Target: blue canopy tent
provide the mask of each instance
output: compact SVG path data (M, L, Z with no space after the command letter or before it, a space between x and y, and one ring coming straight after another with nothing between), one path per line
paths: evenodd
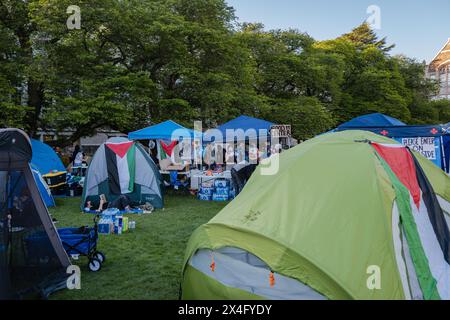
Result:
M235 139L242 140L255 140L261 137L261 134L264 134L264 136L269 137L271 128L275 124L268 121L247 116L240 116L216 128L221 134L223 138L227 140L227 131L234 132L241 131L243 138L235 137ZM215 140L214 135L210 133L206 133L203 140L207 142L211 142Z
M157 147L157 156L160 161L167 158L171 158L173 154L172 155L173 145L169 142L180 142L186 139L188 140L201 139L203 133L186 128L171 120L169 120L162 123L151 126L128 134L128 138L131 140L154 140L158 141L156 145ZM193 156L191 152L190 158ZM169 149L164 149L165 147Z
M448 170L448 157L445 156L444 148L448 133L442 125L428 125L420 126L416 125L410 126L405 124L399 120L382 114L377 113L363 116L354 119L338 127L334 132L350 130L364 130L392 138L408 146L413 150L420 152L426 157L444 170Z
M131 140L178 140L181 138L189 138L193 139L201 136L201 133L196 132L193 130L186 128L171 120L169 120L162 123L145 128L128 134L128 138Z

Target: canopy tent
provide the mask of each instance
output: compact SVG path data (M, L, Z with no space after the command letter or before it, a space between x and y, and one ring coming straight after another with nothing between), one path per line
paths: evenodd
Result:
M402 122L398 120L382 114L372 114L356 118L340 126L331 132L338 132L350 130L364 130L395 139L414 150L419 151L426 157L444 170L449 170L445 162L449 160L445 156L444 147L444 136L449 135L449 132L445 130L445 126L441 125L406 125Z
M231 133L233 137L234 133L240 131L241 133L241 137L234 137L234 139L239 141L248 139L251 140L255 140L261 137L269 137L271 128L275 124L268 121L247 116L243 115L228 122L216 128L222 136L224 140L230 140L227 137L227 133ZM207 132L204 136L203 140L207 142L215 141L215 137L211 132Z
M317 137L273 158L279 160L279 171L273 175L266 175L266 166L259 166L241 194L209 222L195 231L187 245L182 278L182 299L189 299L388 299L450 299L450 258L448 225L450 221L450 178L422 156L412 153L395 141L369 132L359 131L347 131Z
M85 177L81 207L84 210L87 201L91 201L94 206L98 206L100 194L104 194L108 201L112 201L122 195L127 195L131 200L133 205L142 205L148 202L156 208L163 208L163 202L162 178L155 164L139 143L136 143L125 138L111 138L107 142L100 146L93 157Z
M175 140L179 140L183 138L188 138L192 139L201 137L201 133L186 128L171 120L169 120L162 123L139 130L128 134L129 140L168 140L172 141Z
M60 158L51 147L44 143L37 140L31 139L31 143L33 152L33 156L31 162L34 168L36 169L43 175L50 173L54 171L62 172L66 170Z
M16 129L1 129L0 134L0 299L13 299L28 298L36 295L45 296L54 291L65 287L67 278L66 269L71 263L63 247L59 236L40 194L30 166L30 162L32 158L32 149L30 140L23 131Z

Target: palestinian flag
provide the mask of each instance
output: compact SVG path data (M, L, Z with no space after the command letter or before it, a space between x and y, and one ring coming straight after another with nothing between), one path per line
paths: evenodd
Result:
M372 143L394 187L398 209L404 229L404 232L409 244L413 264L425 299L450 299L450 293L447 288L450 280L449 272L450 264L450 232L436 195L418 160L410 150L401 145L387 145Z
M159 160L163 160L167 158L171 158L175 147L178 143L177 141L173 141L169 144L166 144L164 141L160 140L158 144L158 150Z
M136 151L134 142L130 141L131 142L117 143L106 143L105 153L109 182L109 186L111 193L119 195L120 194L126 194L134 192L135 172L135 155Z

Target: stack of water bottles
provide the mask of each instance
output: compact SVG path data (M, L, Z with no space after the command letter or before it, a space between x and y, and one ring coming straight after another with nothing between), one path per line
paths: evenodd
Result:
M233 199L235 195L234 189L230 185L229 180L225 179L217 179L213 182L208 182L202 184L198 194L198 199L205 201L228 201Z
M121 215L119 210L114 208L110 208L102 212L102 216L98 223L98 230L99 234L116 234L120 235L130 230L135 228L135 221L129 221L128 217L125 217Z

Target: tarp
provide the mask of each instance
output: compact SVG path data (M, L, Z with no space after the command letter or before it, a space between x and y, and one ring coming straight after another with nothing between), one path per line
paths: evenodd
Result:
M169 120L162 123L139 130L128 134L128 138L132 140L179 140L185 138L190 138L192 139L201 137L201 133L196 132L193 130L186 128L171 120Z
M41 142L37 140L31 139L32 151L32 158L31 163L35 169L36 169L43 175L47 174L55 170L58 171L67 171L63 164L61 160L52 148L46 144Z
M264 135L267 136L270 134L270 130L274 123L268 121L247 116L243 115L228 122L216 128L216 129L220 131L224 139L228 138L227 137L227 130L231 130L234 131L239 130L243 130L246 134L245 139L258 139L264 131ZM214 141L214 137L205 133L204 141Z

